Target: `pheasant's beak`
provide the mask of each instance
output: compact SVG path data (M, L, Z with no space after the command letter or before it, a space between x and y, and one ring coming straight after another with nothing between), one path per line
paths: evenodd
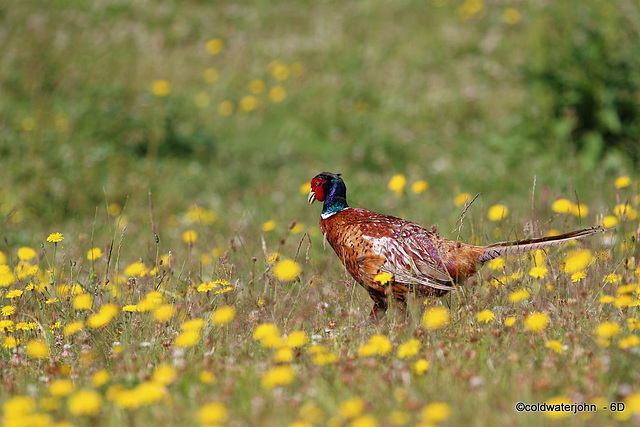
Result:
M313 204L317 199L316 198L315 193L312 188L308 196L308 202L309 204Z

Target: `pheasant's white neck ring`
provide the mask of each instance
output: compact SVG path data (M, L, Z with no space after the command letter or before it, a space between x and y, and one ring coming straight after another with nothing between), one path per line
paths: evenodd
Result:
M326 220L342 210L349 209L349 207L348 207L338 211L328 211L321 213L321 218Z

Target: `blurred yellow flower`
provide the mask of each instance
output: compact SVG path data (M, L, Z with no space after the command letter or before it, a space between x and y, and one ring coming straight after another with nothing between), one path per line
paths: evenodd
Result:
M99 412L102 406L102 398L100 394L94 390L90 389L83 389L71 395L67 401L67 407L72 414L76 416L83 416L81 415L94 416Z
M364 407L364 401L359 397L354 397L347 400L340 402L338 406L338 413L343 417L347 419L352 419L358 416L363 413Z
M44 341L38 339L34 339L29 341L26 345L26 353L29 357L37 359L43 359L49 357L49 349L47 345Z
M216 377L212 372L208 371L201 371L199 374L199 381L203 383L204 384L211 384L215 383L216 379Z
M174 345L179 348L186 348L194 346L200 340L201 334L199 330L185 330L180 333L175 339Z
M636 347L640 345L640 338L636 335L629 335L619 340L618 343L619 348L624 349L630 348L632 347Z
M236 309L231 306L220 306L215 310L211 316L211 321L213 324L220 325L226 324L230 322L234 319L236 313Z
M613 303L614 306L618 308L625 308L629 307L633 305L635 301L635 299L629 295L624 294L616 297Z
M430 365L429 361L428 361L424 359L418 359L414 364L412 368L413 372L417 375L421 375L425 373L429 369Z
M218 38L214 38L207 41L205 47L207 52L212 55L216 55L224 49L224 42L222 39Z
M420 350L421 343L418 339L412 338L405 342L400 344L397 351L397 357L402 359L405 358L409 358L414 356L418 354Z
M175 313L175 309L173 305L169 304L162 304L157 307L153 312L153 317L155 321L160 322L165 322L172 318Z
M471 202L472 198L470 194L468 193L461 193L454 198L454 205L457 206L462 206L466 204L467 203Z
M524 323L526 328L534 332L540 332L548 326L549 320L549 315L545 313L538 312L533 312L526 316Z
M57 233L52 233L46 238L47 242L57 243L63 240L64 238L62 234L63 233L55 232Z
M249 90L252 94L257 95L265 92L266 90L266 83L262 80L258 79L254 79L249 82L248 87Z
M148 271L146 267L143 262L138 261L131 264L126 267L124 271L124 276L131 277L142 277L146 275Z
M503 220L508 215L509 211L506 206L501 204L497 204L490 207L488 211L488 218L490 221L497 222Z
M383 356L387 355L392 349L392 343L385 335L377 334L370 337L369 341L361 346L359 350L359 355L366 357L374 355L378 355Z
M516 320L516 318L514 317L509 317L504 320L504 322L505 326L510 327L511 327L515 324Z
M563 214L571 214L573 211L574 207L574 203L566 199L560 198L562 199L559 199L555 200L551 207L552 211Z
M72 393L74 389L73 383L69 380L65 379L58 379L52 381L49 385L49 393L53 396L59 397L63 397L68 395Z
M163 79L159 79L152 82L151 87L151 93L156 96L161 97L167 96L171 91L171 85L169 81Z
M388 184L388 189L395 193L397 197L402 196L404 188L406 184L406 177L402 174L395 174L390 180Z
M307 344L309 340L308 336L305 332L300 330L290 332L285 340L285 344L289 347L294 348L300 348Z
M544 278L547 274L548 270L546 267L542 266L535 266L530 269L529 274L531 277L538 278Z
M220 102L218 106L218 113L222 116L229 116L233 114L235 108L234 104L230 101L229 100L225 100L221 102Z
M272 220L271 220L264 222L262 226L262 231L264 232L268 232L274 230L276 226L276 222Z
M634 221L638 218L638 212L632 207L627 204L619 204L614 207L613 211L614 215L620 219L624 219Z
M198 234L196 231L192 230L188 230L183 233L182 238L184 242L190 244L195 243L198 239Z
M290 71L289 67L284 64L283 64L276 62L270 67L270 72L274 78L275 78L280 81L284 81L285 80L289 77Z
M269 90L269 95L268 95L270 100L275 103L278 103L284 100L286 96L286 91L283 86L277 85L279 86L275 86Z
M377 427L378 423L376 419L373 415L369 414L365 414L353 419L348 425L348 427Z
M177 372L175 368L171 365L167 364L161 364L156 367L153 373L152 377L152 381L164 385L168 385L172 383L176 380L177 376Z
M631 178L627 176L619 176L614 182L614 186L619 189L624 188L630 185L631 183Z
M589 249L581 249L569 252L564 264L564 268L563 269L565 273L572 274L577 272L582 271L595 259L592 253Z
M82 330L84 325L82 321L77 321L69 323L64 329L63 332L65 336L69 336L73 335L81 330Z
M258 99L255 97L251 95L247 95L242 98L241 99L239 103L239 109L244 112L250 112L254 110L258 105Z
M424 313L422 317L422 323L425 328L429 330L439 329L444 327L449 324L450 316L449 311L446 307L440 306L435 306L427 309Z
M281 347L279 348L278 348L275 355L274 356L274 361L277 363L289 363L293 360L294 354L292 349L288 347Z
M608 304L612 303L615 299L616 298L610 295L604 295L599 298L599 302L602 304Z
M18 343L18 342L15 337L9 336L5 336L2 343L2 347L6 349L12 349L17 347Z
M563 354L563 346L561 342L557 340L550 340L545 343L545 347L551 349L558 354Z
M445 420L449 417L451 413L451 409L449 405L443 402L432 402L423 407L421 411L421 416L424 421L435 423L438 423Z
M197 418L201 425L219 425L225 422L228 418L228 412L226 408L222 403L218 402L210 402L212 403L207 403L201 406L197 413Z
M101 249L99 248L93 248L89 250L87 254L87 259L91 261L92 261L99 258L103 256L103 253Z
M380 283L381 285L385 285L391 281L393 277L393 275L387 272L383 272L378 274L374 277L374 281Z
M482 322L487 323L494 319L495 317L494 313L490 310L486 309L481 311L476 314L476 318L478 322Z
M606 321L608 322L603 322L596 328L595 333L601 338L612 338L620 334L621 330L621 326L617 323L612 321Z
M204 319L200 318L195 318L197 319L189 319L184 321L180 329L183 331L198 331L202 329L204 327L205 323Z
M29 247L22 247L18 249L17 255L20 260L26 261L30 260L36 256L36 254L35 250Z
M521 15L518 9L511 7L504 9L503 16L503 21L508 24L510 25L514 25L521 21Z
M205 82L209 83L213 83L218 80L219 76L218 72L215 68L211 67L204 70L203 74L203 78Z
M413 193L418 194L422 193L428 190L429 186L426 180L419 180L415 182L412 185L411 189Z
M93 304L93 300L90 294L86 293L82 293L75 296L73 300L73 305L74 309L79 310L86 310L91 309L91 308Z
M566 397L562 396L558 396L550 398L546 401L547 405L553 406L558 405L566 405L566 407L570 407L573 403L573 401ZM545 411L544 414L545 417L553 419L560 419L569 417L573 415L573 412L569 410L563 411Z
M572 274L571 277L572 282L575 283L582 281L585 277L586 279L586 273L582 271L578 271L578 272Z
M277 326L271 323L265 323L257 325L253 332L253 339L256 341L262 340L270 336L279 336L279 334Z
M98 388L108 383L110 379L110 375L109 371L105 369L102 369L97 371L92 375L91 379L91 383L93 387Z
M299 264L292 260L283 260L276 263L273 270L275 277L280 280L287 281L293 280L295 277L299 275L302 270Z
M295 378L295 373L292 367L288 365L284 365L282 366L277 366L273 368L265 373L261 380L261 386L265 389L269 390L281 386L285 386L291 383Z
M200 91L195 95L194 100L195 103L198 107L203 108L207 107L210 103L210 96L205 92Z
M503 258L496 258L494 259L489 261L489 268L494 271L502 271L504 270L506 266L505 262Z

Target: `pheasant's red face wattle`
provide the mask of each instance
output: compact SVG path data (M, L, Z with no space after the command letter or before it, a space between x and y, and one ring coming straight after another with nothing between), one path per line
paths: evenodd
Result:
M321 202L325 200L325 196L323 186L325 179L318 177L314 177L310 183L311 189L308 199L310 205L316 200L321 201Z

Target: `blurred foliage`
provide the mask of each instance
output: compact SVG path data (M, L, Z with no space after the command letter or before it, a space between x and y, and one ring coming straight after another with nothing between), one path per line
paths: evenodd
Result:
M536 122L537 137L542 141L545 134L554 134L569 141L581 155L584 165L593 170L606 155L617 156L630 156L636 164L640 159L640 8L636 1L623 1L617 2L593 2L571 1L546 3L535 12L531 35L532 41L531 52L526 65L526 80L542 120Z

